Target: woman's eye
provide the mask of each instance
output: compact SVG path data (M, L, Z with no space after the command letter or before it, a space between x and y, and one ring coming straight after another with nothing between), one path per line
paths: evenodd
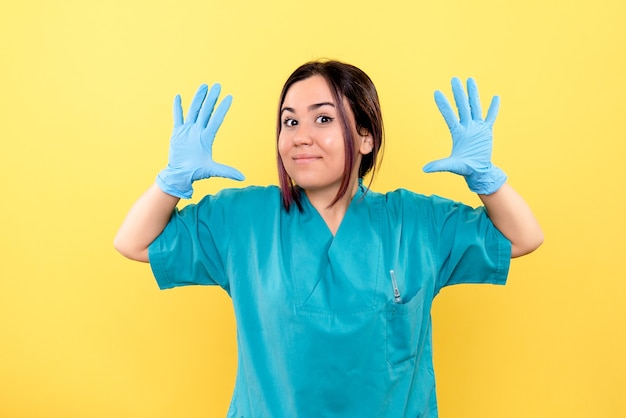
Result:
M284 126L288 127L292 127L296 125L297 125L297 121L293 119L289 118L286 118L283 122Z
M323 116L323 115L317 117L316 122L319 123L323 124L331 122L334 119L328 116Z

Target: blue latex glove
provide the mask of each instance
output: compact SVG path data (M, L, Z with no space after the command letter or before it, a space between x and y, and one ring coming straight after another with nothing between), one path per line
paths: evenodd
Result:
M499 106L499 97L494 95L484 121L476 83L471 77L467 81L467 87L468 95L466 95L461 81L455 77L452 81L452 90L458 110L458 118L444 94L439 91L435 91L435 101L447 124L452 135L453 146L451 156L431 162L424 166L423 170L428 173L433 172L447 171L464 176L469 187L474 192L480 194L491 194L498 190L505 182L507 177L503 171L491 163L492 145L492 130L497 114Z
M207 95L208 86L203 84L198 89L192 101L186 119L183 123L183 114L180 95L175 96L173 108L174 126L170 144L168 166L157 175L156 183L165 193L182 198L190 198L193 192L192 183L197 180L213 177L223 177L238 180L244 180L243 174L234 168L214 162L212 156L212 145L216 134L223 121L232 101L232 96L225 96L213 113L221 88L219 84L214 84Z

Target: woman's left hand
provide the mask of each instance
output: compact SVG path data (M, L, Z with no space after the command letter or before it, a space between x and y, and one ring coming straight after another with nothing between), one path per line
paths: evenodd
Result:
M458 117L443 92L435 91L435 101L452 135L453 148L449 157L431 162L424 166L423 170L428 173L433 172L447 171L464 176L470 189L479 194L491 194L498 190L505 182L507 178L503 171L491 163L492 145L493 140L492 135L493 126L499 109L499 96L494 96L492 100L485 119L483 119L479 96L476 83L471 77L467 81L467 88L468 94L465 93L461 80L455 77L452 81L452 90L458 110Z

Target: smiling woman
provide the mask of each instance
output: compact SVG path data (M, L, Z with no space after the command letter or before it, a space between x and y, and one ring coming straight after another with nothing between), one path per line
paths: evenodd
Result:
M341 184L344 174L345 160L344 137L341 125L337 117L337 107L332 101L332 96L323 76L314 76L293 85L286 96L282 110L283 121L278 140L278 151L287 175L298 185L307 191L309 199L315 194L326 194L327 189L333 197ZM353 180L350 189L351 194L355 189L357 181ZM350 125L354 127L354 118L351 116Z
M453 172L464 176L471 190L479 194L485 207L473 208L447 199L398 190L382 194L363 186L362 177L375 168L382 145L383 129L379 102L373 83L361 69L336 61L306 63L295 71L282 89L278 114L277 146L280 186L227 189L177 210L178 199L191 197L195 180L217 176L241 180L241 172L213 161L210 147L231 103L228 95L214 110L221 88L200 86L184 121L180 97L176 96L168 166L159 173L155 183L130 210L115 239L116 249L131 259L150 262L157 284L163 289L187 285L219 285L231 296L238 327L238 373L228 417L437 417L430 314L433 299L444 286L462 283L505 284L511 257L530 253L542 243L542 232L526 203L507 183L503 171L491 164L492 127L498 110L498 99L493 100L484 120L475 82L468 79L467 94L458 79L452 81L458 117L442 94L436 94L436 102L450 128L454 143L451 157L428 164L424 170Z

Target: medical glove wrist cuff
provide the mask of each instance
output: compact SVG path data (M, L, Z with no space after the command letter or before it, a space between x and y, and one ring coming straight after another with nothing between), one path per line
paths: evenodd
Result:
M157 185L163 192L176 197L188 199L192 197L193 192L192 181L192 174L186 175L184 173L176 172L169 167L164 169L157 175L156 180Z
M465 179L471 191L472 191L478 194L487 195L495 193L507 180L507 175L499 168L495 166L491 166L487 170L476 171L465 177Z

